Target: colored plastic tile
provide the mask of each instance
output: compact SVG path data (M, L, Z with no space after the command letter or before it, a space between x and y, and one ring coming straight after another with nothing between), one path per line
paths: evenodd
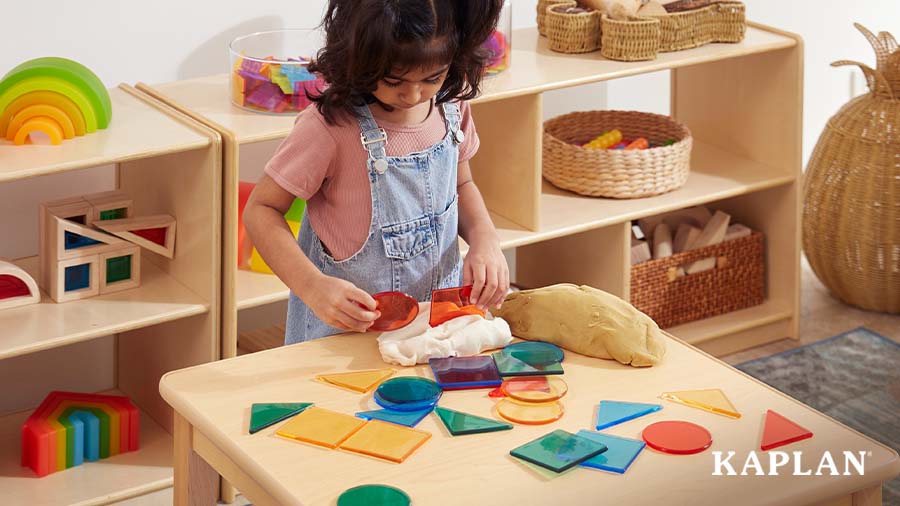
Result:
M492 390L488 395L492 398L505 398L506 396L502 389L502 385Z
M765 419L761 446L761 450L766 451L796 442L813 437L813 433L801 426L779 414L771 410L767 410Z
M507 345L501 352L509 356L533 366L544 366L562 362L564 358L564 353L562 349L554 344L538 341L524 341Z
M380 458L398 463L402 462L431 437L431 433L377 420L371 420L339 445L341 449Z
M384 485L363 485L346 490L340 495L337 501L337 506L409 506L411 503L410 497L404 492L397 488Z
M684 421L662 421L647 426L642 433L642 437L649 447L661 452L679 455L686 455L699 453L710 447L712 443L712 437L708 430L703 427L693 423Z
M100 211L100 219L101 221L117 219L123 219L127 218L127 208L119 208L115 209L111 209Z
M549 402L562 398L567 392L567 384L561 378L552 376L550 377L514 377L504 380L501 387L506 396L515 399L526 402Z
M84 263L86 264L75 265L65 268L64 281L64 290L68 292L88 288L90 287L90 263Z
M279 429L276 434L283 437L334 449L355 432L361 429L367 422L356 417L312 406L304 410L290 420Z
M379 318L368 328L372 331L392 331L404 327L413 321L418 314L419 308L418 301L410 296L401 292L394 291L377 293L372 296L376 303L376 308L381 314Z
M160 228L140 229L131 230L130 232L149 241L162 246L166 246L167 239L168 227L158 227Z
M581 463L581 466L599 469L620 474L624 474L646 445L644 441L619 437L585 430L581 430L576 434L607 446L607 451Z
M64 231L64 250L70 250L100 244L101 242L69 231Z
M430 317L429 321L430 327L435 327L450 320L461 316L472 315L476 315L484 317L485 313L469 302L472 289L471 285L466 286L436 290L432 292Z
M441 388L432 380L424 378L407 376L389 379L378 386L373 397L378 404L384 408L402 411L418 411L431 408L435 406L442 393Z
M667 392L661 394L661 398L732 418L740 418L741 414L737 411L730 401L720 389L706 389L704 390L698 390Z
M382 369L380 370L371 370L319 375L315 378L330 384L346 388L361 393L365 393L370 391L383 381L391 376L395 373L395 369Z
M588 459L605 452L608 448L604 444L572 434L563 430L556 430L548 434L510 451L513 456L540 466L555 472L559 473L571 468Z
M596 429L601 430L633 419L661 410L662 406L655 404L636 403L604 400L599 403L596 422Z
M496 352L492 355L501 376L505 377L512 376L538 376L560 374L564 373L561 363L557 362L545 365L536 366L528 364L512 356L501 351Z
M131 267L132 255L127 255L125 256L107 258L106 274L106 283L111 284L120 281L131 279Z
M432 411L431 408L417 411L398 411L390 409L386 409L358 412L356 416L366 420L376 419L399 425L410 427L414 427Z
M249 433L253 434L263 429L299 413L314 404L310 403L254 403L251 407L251 415L249 429Z
M563 416L564 412L562 404L557 401L542 403L528 403L519 401L512 399L506 398L499 401L496 406L499 414L504 418L512 422L530 425L540 425L550 423L557 420Z
M497 387L503 382L493 358L489 356L473 356L469 357L458 357L436 358L428 361L439 386L445 390L450 390L474 388Z
M440 407L436 407L435 411L445 426L452 436L456 436L507 430L511 430L513 426L507 423Z

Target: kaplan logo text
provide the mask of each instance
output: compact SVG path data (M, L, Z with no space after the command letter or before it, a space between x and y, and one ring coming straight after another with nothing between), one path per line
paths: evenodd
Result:
M752 475L761 476L765 475L774 476L781 474L790 474L794 476L819 476L826 475L835 476L842 475L847 476L855 474L864 476L866 456L871 456L871 452L861 451L857 452L843 451L840 459L835 460L830 451L826 451L817 459L804 458L803 452L797 451L791 453L779 451L770 451L759 454L751 450L743 460L735 459L736 451L713 451L714 463L712 476L745 476Z

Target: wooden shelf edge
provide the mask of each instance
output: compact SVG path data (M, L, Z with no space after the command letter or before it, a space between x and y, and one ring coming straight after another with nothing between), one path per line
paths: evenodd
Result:
M699 321L687 323L664 329L668 333L676 336L688 344L696 345L730 335L735 334L781 321L790 319L794 316L793 311L778 308L774 302L766 301L761 305L719 315Z

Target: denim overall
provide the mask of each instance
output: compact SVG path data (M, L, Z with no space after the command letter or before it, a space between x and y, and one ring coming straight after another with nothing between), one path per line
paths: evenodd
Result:
M368 153L367 166L370 184L372 214L368 237L362 248L348 259L337 261L326 252L307 218L302 221L298 241L299 246L313 264L324 274L349 281L370 294L387 291L402 291L421 301L429 301L432 290L462 285L462 264L458 243L457 167L458 161L458 145L465 139L460 128L461 114L457 104L445 103L442 110L448 130L443 140L423 151L400 157L386 157L387 134L376 123L368 106L356 109L362 144ZM288 304L285 344L297 343L344 332L321 321L295 294L291 293Z

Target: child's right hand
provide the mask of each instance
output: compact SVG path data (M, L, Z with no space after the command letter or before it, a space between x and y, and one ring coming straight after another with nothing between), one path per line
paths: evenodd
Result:
M302 299L318 318L329 325L342 330L357 332L365 332L381 314L376 309L376 301L367 293L346 280L320 274L311 283L304 287Z

